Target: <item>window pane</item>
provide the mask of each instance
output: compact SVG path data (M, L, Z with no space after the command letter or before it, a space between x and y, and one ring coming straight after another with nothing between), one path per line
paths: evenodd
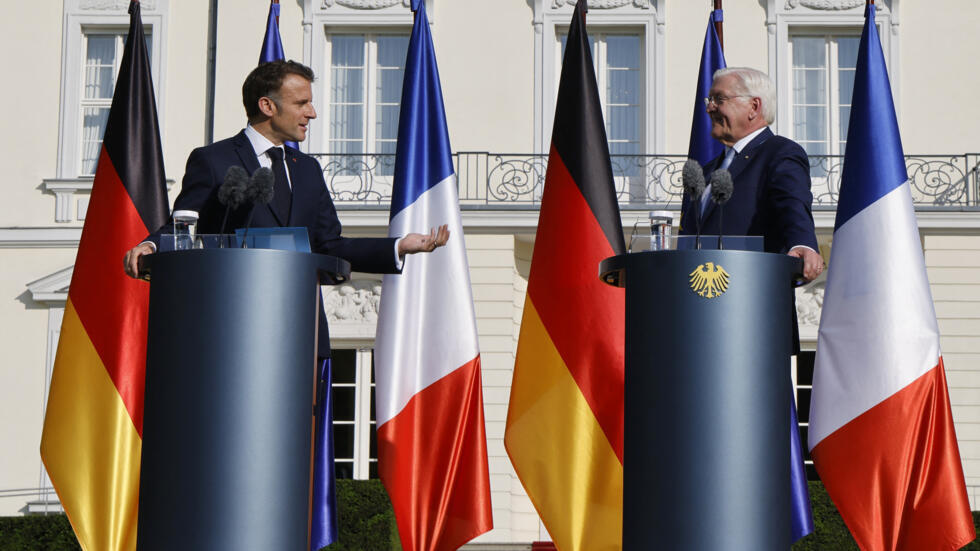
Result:
M378 47L378 63L379 67L384 67L403 68L406 60L409 37L405 35L384 35L378 37L377 41Z
M336 67L363 67L364 63L364 49L365 37L362 35L334 35L331 40L331 66Z
M102 143L103 136L109 112L109 107L99 108L83 108L82 151L82 158L81 175L94 175Z
M333 388L333 417L335 421L355 421L355 386L335 386Z
M794 107L794 132L796 141L821 141L826 140L826 108L822 107Z
M113 89L113 71L115 56L115 49L116 35L88 35L87 42L85 68L84 95L85 99L98 98L111 98Z
M348 68L340 67L333 67L331 70L331 103L337 104L348 103L362 103L364 100L364 70L359 67Z
M353 423L341 423L335 422L333 427L334 429L334 445L335 457L337 460L346 459L353 459L354 455L354 427Z
M614 69L610 68L608 72L607 97L607 101L611 104L630 104L635 105L639 103L641 86L640 85L640 74L639 70L626 69Z
M330 103L329 107L330 117L329 131L330 149L331 153L348 153L351 148L348 144L336 144L333 140L363 140L365 88L365 37L361 35L340 35L332 37L331 44ZM354 148L360 151L360 145Z
M827 144L824 142L801 142L801 144L804 148L809 157L827 155ZM815 159L810 158L811 164L815 164Z
M377 87L376 91L377 101L375 112L375 141L373 149L376 152L386 152L387 147L381 140L394 140L397 136L401 92L404 75L404 65L407 52L409 36L378 36L377 41ZM392 172L387 169L389 163L383 163L380 174L388 175Z
M826 68L826 52L825 39L822 37L793 37L791 40L793 51L793 67L806 68Z
M845 69L838 72L839 78L838 84L839 100L841 105L851 105L855 73L854 69Z
M332 380L333 384L354 384L356 381L356 370L355 365L356 351L351 349L333 349L331 360Z
M640 69L641 43L639 35L609 35L606 37L607 51L607 62L609 67L626 68L636 70Z
M335 459L335 477L339 479L353 479L353 459L343 460Z
M839 128L840 138L839 154L843 156L847 137L847 131L849 126L850 108L849 106L842 106L840 110Z
M822 70L806 69L802 69L794 68L793 75L793 101L795 105L801 105L805 104L814 105L825 105L827 101L826 78L826 72Z
M838 66L841 68L855 68L859 48L860 38L856 36L850 37L837 37L838 47Z
M330 138L335 139L359 140L363 138L363 105L357 104L351 104L347 105L335 105L331 106L331 111Z
M608 138L610 142L617 141L630 141L637 142L639 138L639 120L638 108L634 107L618 106L611 106L607 109L608 115Z

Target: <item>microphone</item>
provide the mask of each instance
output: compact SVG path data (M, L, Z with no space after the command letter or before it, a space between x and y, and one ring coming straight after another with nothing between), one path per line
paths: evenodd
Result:
M733 193L733 180L730 172L726 169L718 169L713 172L710 178L711 192L711 200L719 206L719 226L718 249L723 250L722 238L723 236L723 206L731 197Z
M682 182L685 191L691 199L689 206L692 211L696 227L696 248L700 250L701 220L700 214L701 198L706 186L703 171L699 163L693 159L688 159L685 163L682 170Z
M267 204L272 198L274 194L274 189L275 177L271 169L267 167L259 167L252 176L245 191L245 196L252 204L246 223L242 241L242 248L245 248L247 235L256 205Z
M217 197L220 204L226 205L226 208L219 233L224 234L228 218L231 211L238 208L245 199L246 188L249 186L249 177L244 168L235 165L228 168L225 175L223 182L218 191Z

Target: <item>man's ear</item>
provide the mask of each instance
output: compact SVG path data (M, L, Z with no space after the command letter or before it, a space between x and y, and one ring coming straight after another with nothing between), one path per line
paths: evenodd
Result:
M761 98L756 97L752 97L750 100L751 110L749 116L750 120L762 115L762 102Z
M277 113L277 107L274 101L268 97L264 96L258 99L258 106L261 113L267 117L271 117Z

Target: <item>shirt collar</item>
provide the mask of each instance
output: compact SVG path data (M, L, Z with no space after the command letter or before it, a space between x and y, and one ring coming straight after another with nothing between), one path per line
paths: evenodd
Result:
M765 130L769 126L764 126L744 137L736 142L732 147L736 154L740 154L743 149L756 137Z
M252 146L256 155L259 156L266 153L271 147L279 147L284 149L283 146L277 146L256 130L248 123L244 131Z

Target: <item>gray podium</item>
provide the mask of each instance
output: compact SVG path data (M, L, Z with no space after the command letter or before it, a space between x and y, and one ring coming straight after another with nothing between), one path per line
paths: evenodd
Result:
M139 550L307 549L310 517L318 284L340 282L349 275L349 264L343 260L316 254L260 249L204 249L158 253L144 257L143 268L151 277L137 546Z
M786 551L790 545L789 429L787 422L791 392L790 367L793 297L792 282L800 263L787 255L725 250L677 250L628 254L606 259L599 267L603 281L626 288L624 494L623 549ZM718 267L728 274L726 289L718 295L721 280L713 279L717 288L699 295L697 270L716 279Z

